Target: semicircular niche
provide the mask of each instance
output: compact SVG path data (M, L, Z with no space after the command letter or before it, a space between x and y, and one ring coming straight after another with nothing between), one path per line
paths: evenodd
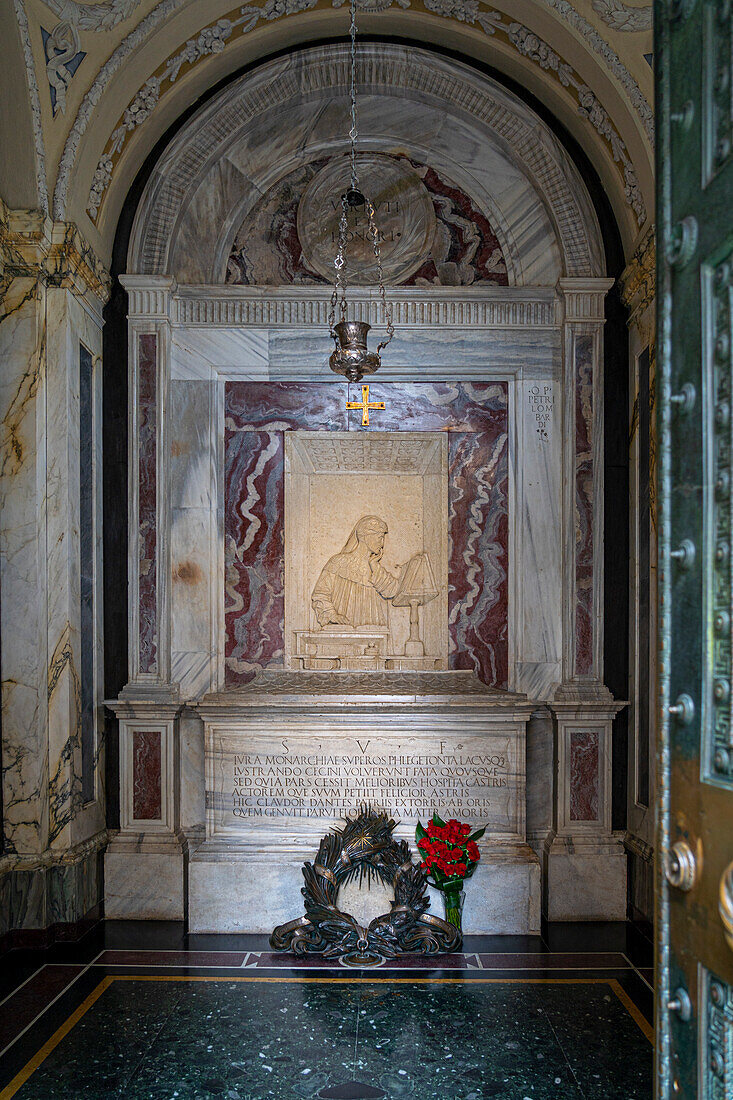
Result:
M358 170L363 189L375 206L377 224L382 235L382 258L386 285L429 286L508 285L507 265L498 239L487 217L474 200L441 171L402 155L369 152L358 154ZM333 261L337 250L340 197L350 180L349 158L341 155L317 159L297 168L274 184L244 217L236 233L227 261L226 282L233 285L326 285L333 281ZM364 208L349 211L346 273L350 285L374 285L377 281L375 261Z

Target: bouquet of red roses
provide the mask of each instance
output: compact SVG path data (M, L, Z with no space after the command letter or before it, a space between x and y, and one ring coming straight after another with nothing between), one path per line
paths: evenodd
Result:
M462 888L463 881L472 876L481 857L476 841L484 835L485 828L472 832L469 824L451 818L446 824L435 812L426 829L419 822L416 828L417 845L422 857L422 868L428 870L431 884L441 890L453 890Z

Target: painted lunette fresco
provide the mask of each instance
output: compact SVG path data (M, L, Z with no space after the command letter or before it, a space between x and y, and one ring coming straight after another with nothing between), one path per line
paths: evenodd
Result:
M361 430L360 413L346 413L346 400L361 396L359 388L342 383L278 383L232 382L226 385L225 405L225 685L231 689L250 680L259 668L282 666L284 650L284 432L288 430ZM371 430L394 431L445 431L449 433L449 615L451 662L453 668L475 668L483 681L504 688L508 678L508 391L506 383L414 384L372 384L370 397L388 405Z
M156 673L158 669L157 566L156 558L157 542L157 335L141 333L138 337L138 402L139 424L138 493L139 556L139 668L141 673Z
M593 670L594 629L593 622L593 453L593 335L577 335L575 343L575 370L576 374L575 405L576 472L575 477L575 521L576 527L575 548L575 674L582 676L590 675Z

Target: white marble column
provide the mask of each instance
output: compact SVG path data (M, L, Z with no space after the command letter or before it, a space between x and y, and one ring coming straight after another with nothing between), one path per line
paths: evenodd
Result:
M563 676L551 703L555 721L555 796L553 838L545 853L545 913L550 920L623 919L626 913L626 859L621 836L613 835L611 820L612 721L624 704L615 702L603 682L604 413L603 406L603 335L605 295L613 284L613 279L571 278L558 282L564 301L563 346L564 399L563 408L563 535Z
M128 566L129 680L118 699L107 703L119 718L120 785L120 830L105 855L105 913L111 918L184 919L184 866L187 845L179 829L179 684L171 682L171 626L170 603L171 575L170 534L171 517L170 456L171 299L175 286L172 278L126 275L120 279L128 294L128 464Z
M25 936L54 924L77 923L100 901L99 853L106 840L102 730L101 535L101 310L109 288L108 275L72 225L54 222L37 211L11 211L0 204L0 404L2 423L2 463L0 467L0 559L3 738L3 850L0 859L0 892L11 901L0 916L0 935ZM98 617L82 649L82 626L96 610ZM79 420L84 403L84 459ZM87 509L82 518L82 481ZM81 587L83 555L84 599Z

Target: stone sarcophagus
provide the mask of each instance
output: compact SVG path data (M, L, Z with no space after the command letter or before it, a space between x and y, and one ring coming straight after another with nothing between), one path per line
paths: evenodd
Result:
M189 920L191 930L270 931L273 925L287 921L299 907L302 867L325 831L365 802L399 820L396 836L413 841L415 823L436 811L486 827L481 865L467 890L465 932L531 932L540 929L540 865L525 840L525 730L532 708L526 697L487 688L470 672L262 672L244 689L207 696L195 708L204 722L206 770L206 841L192 854L189 869ZM441 913L440 899L433 898L433 909Z

